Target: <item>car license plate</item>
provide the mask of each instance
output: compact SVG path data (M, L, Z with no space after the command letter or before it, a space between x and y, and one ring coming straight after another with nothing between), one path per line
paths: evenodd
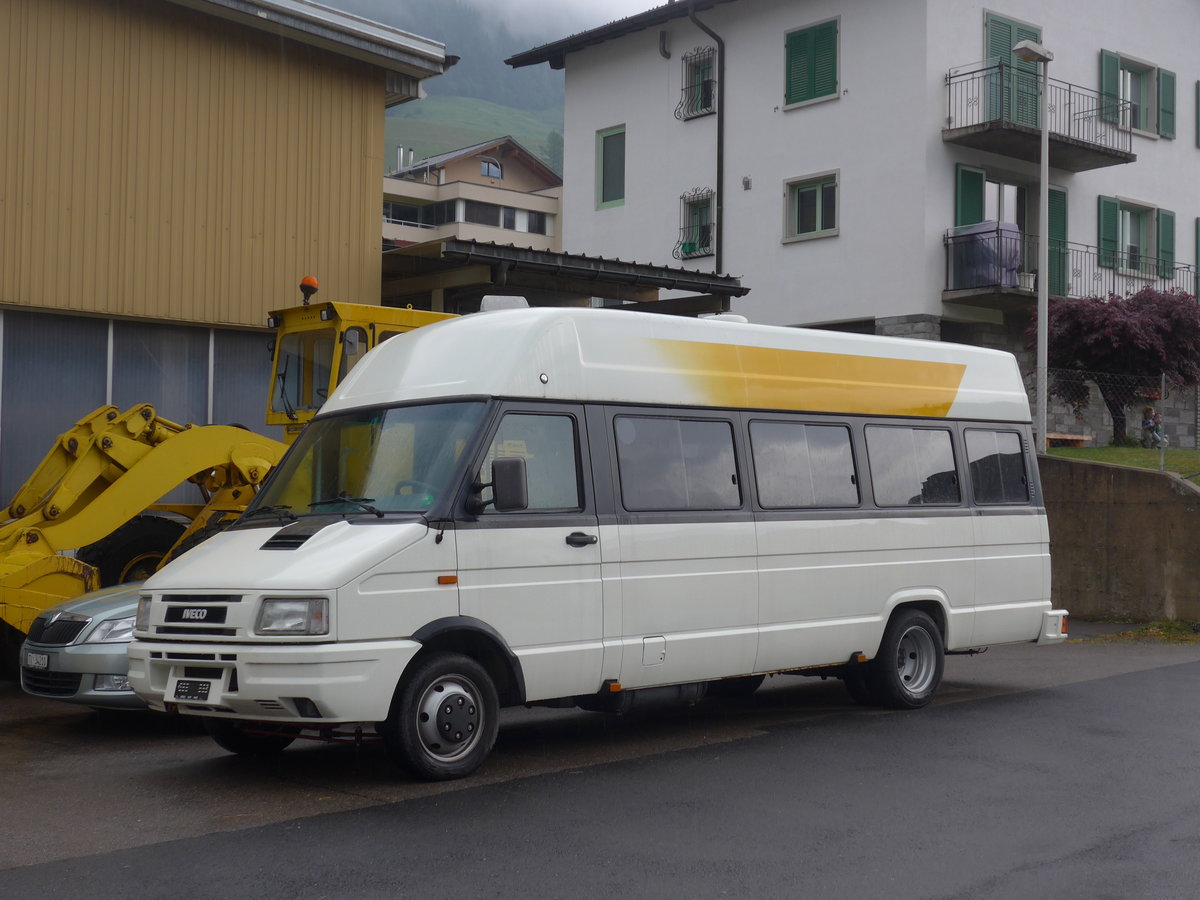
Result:
M43 670L49 668L49 655L44 653L38 653L26 650L24 664L27 668Z
M185 680L178 680L174 695L175 700L194 701L208 701L211 682L207 681Z

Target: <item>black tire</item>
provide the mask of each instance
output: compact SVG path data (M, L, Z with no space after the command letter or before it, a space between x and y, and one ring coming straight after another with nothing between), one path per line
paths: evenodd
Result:
M745 700L754 694L765 680L765 675L756 675L722 679L708 683L707 696L728 700Z
M248 723L227 719L205 718L204 723L207 733L219 746L231 753L244 756L270 756L278 754L288 747L295 739L296 735L289 727L265 723Z
M896 611L887 627L877 656L868 664L871 669L871 685L881 706L899 709L912 709L924 707L931 701L941 681L944 667L944 643L940 630L929 615L915 608L908 608Z
M465 777L477 769L490 753L498 731L499 701L493 681L485 669L473 659L457 653L437 652L416 661L397 687L388 719L379 726L389 756L414 775L425 780L440 781Z
M11 680L19 680L20 672L20 652L25 635L7 622L0 620L0 678Z
M101 587L144 580L150 576L186 529L184 524L175 520L153 515L139 515L103 539L80 549L75 553L78 559L97 569Z

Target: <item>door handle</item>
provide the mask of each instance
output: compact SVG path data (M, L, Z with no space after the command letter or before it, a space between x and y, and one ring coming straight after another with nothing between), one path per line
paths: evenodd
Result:
M582 547L598 543L597 535L580 532L573 532L565 538L566 543L573 547Z

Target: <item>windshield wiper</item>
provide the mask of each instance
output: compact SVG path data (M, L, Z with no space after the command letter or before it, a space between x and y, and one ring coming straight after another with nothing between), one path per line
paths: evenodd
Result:
M292 507L289 505L268 505L256 509L244 516L247 519L262 515L270 514L275 515L282 521L295 521L299 518L291 511Z
M343 491L334 497L315 501L309 504L310 508L341 503L353 504L365 511L371 513L380 518L384 517L384 512L371 505L374 501L374 498L359 497L359 498L349 496L347 492Z

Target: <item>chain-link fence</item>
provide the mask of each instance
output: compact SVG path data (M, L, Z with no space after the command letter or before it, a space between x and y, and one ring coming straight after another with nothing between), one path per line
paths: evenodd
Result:
M1047 432L1050 445L1072 443L1098 447L1113 444L1141 445L1152 448L1168 446L1192 449L1197 448L1197 387L1179 385L1160 375L1125 375L1050 368L1047 381L1049 394ZM1026 380L1032 397L1035 385L1033 374L1028 373Z

